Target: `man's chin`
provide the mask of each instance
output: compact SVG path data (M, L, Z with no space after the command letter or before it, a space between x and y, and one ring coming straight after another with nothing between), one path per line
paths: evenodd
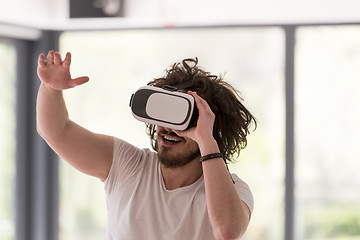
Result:
M160 151L162 152L158 152L158 158L161 164L162 164L167 168L175 168L182 167L186 165L194 160L200 156L200 152L195 151L187 154L168 152L170 151Z
M165 159L159 159L160 163L166 168L174 169L176 168L180 168L185 166L191 162L193 160L189 161L169 161Z

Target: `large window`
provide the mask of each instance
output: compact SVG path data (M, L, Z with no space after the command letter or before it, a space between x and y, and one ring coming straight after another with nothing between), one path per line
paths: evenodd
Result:
M132 93L156 77L162 76L167 68L175 62L190 57L198 57L200 66L215 74L225 74L225 79L235 85L242 93L246 105L258 119L259 125L257 130L249 136L248 148L240 154L239 163L231 165L230 169L251 186L255 199L255 209L246 238L252 240L281 239L283 235L284 209L284 116L283 70L284 63L284 36L282 28L233 28L158 30L134 30L111 32L68 32L61 35L60 48L63 55L68 51L73 53L72 76L88 75L91 81L85 85L65 92L65 96L71 118L92 131L118 136L137 146L150 148L149 140L145 132L145 125L132 117L128 104ZM60 240L85 239L104 239L106 224L106 206L103 185L100 181L77 172L62 161L60 176L61 191L60 206Z
M320 27L300 27L296 33L297 37L296 60L296 123L296 231L297 239L316 240L360 240L360 155L359 151L360 121L360 27L356 26L322 26Z
M0 127L1 131L0 138L0 199L0 239L5 240L13 239L15 234L15 219L14 198L15 186L14 182L15 178L15 99L15 61L16 57L15 48L12 44L5 42L0 39Z
M296 26L295 76L295 176L285 176L285 111L285 56L292 56L285 53L284 27L245 27L95 31L66 32L61 35L60 48L62 55L69 51L73 54L72 76L89 75L90 83L64 92L71 119L92 131L117 136L139 147L150 148L150 143L145 131L145 125L132 117L129 106L130 95L154 78L162 76L165 70L175 62L191 57L198 57L200 66L214 74L224 74L226 79L241 91L245 104L258 120L258 129L249 135L247 148L240 153L237 164L230 164L230 170L248 183L254 195L255 207L247 233L243 240L284 240L285 212L285 181L295 177L295 240L360 240L360 160L359 147L360 123L360 25L336 26ZM92 240L105 239L107 210L103 182L78 172L62 160L60 166L60 179L59 240L87 239ZM15 123L15 108L16 48L9 39L0 39L0 240L11 240L15 239ZM42 207L41 202L50 200L29 186L22 199L30 204L17 206L26 223L22 233L30 233L34 236L24 236L32 239L40 230L47 229L42 226L43 213L55 216L51 209L32 209L34 205ZM29 169L29 185L38 184L34 169ZM25 144L34 148L28 159L31 159L43 150L35 144ZM36 95L29 85L29 102ZM26 44L27 52L32 52L35 44ZM38 224L28 223L30 219ZM30 106L29 111L36 111ZM31 137L25 141L32 141Z

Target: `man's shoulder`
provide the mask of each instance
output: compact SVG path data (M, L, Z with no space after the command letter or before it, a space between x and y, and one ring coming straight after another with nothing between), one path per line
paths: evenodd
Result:
M156 152L154 152L147 148L140 148L128 142L114 136L114 141L113 158L112 165L109 172L108 179L112 179L117 182L120 181L120 182L129 177L137 175L142 172L146 168L151 168L152 163L157 161L157 156Z
M136 154L144 154L149 156L150 157L156 157L157 155L157 153L153 151L148 148L141 148L134 145L133 144L122 139L117 137L114 137L114 152L115 154L119 154L123 152L125 153Z

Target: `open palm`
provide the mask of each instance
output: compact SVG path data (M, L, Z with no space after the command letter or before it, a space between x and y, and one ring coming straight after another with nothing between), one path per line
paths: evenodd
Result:
M71 54L67 53L65 58L62 61L60 54L51 50L48 54L46 60L43 53L39 55L37 72L40 79L44 84L46 84L52 88L58 90L62 90L72 88L78 85L80 85L89 81L88 77L84 76L76 78L71 78L70 70L71 58Z

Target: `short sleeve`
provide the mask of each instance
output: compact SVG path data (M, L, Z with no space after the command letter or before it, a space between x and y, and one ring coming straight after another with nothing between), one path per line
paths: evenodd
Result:
M235 186L237 190L241 200L245 202L249 209L252 214L254 207L254 199L251 191L248 185L235 174L231 174L232 177L235 183Z
M138 148L127 142L118 138L114 137L114 141L113 158L111 167L108 175L104 182L106 191L110 192L115 186L134 174L140 165L143 161L146 150Z

